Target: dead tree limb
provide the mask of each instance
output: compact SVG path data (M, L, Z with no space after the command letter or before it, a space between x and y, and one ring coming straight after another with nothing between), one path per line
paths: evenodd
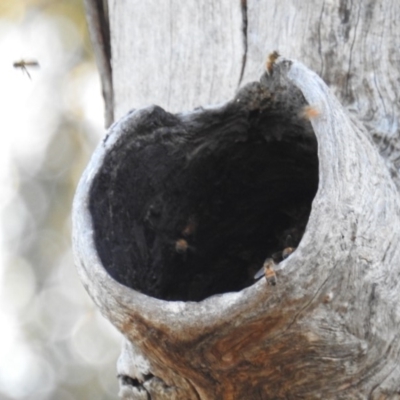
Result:
M102 89L112 89L114 114L120 119L130 108L155 103L170 111L189 110L200 104L214 104L232 97L238 84L252 82L264 68L266 52L275 50L301 61L320 75L351 115L341 108L317 78L301 74L296 63L278 79L263 79L262 87L284 102L268 100L264 103L247 87L234 98L244 100L243 107L235 108L232 101L220 107L174 116L155 107L135 112L115 125L102 150L98 150L85 175L89 182L81 184L75 203L75 249L83 280L104 313L128 338L118 366L122 398L299 398L399 399L398 342L395 330L398 323L397 194L393 184L399 188L400 151L398 126L399 28L400 3L396 0L372 1L265 1L159 2L134 0L127 2L110 2L110 21L113 83ZM181 193L175 174L166 182L178 191L168 192L169 206L163 226L157 219L158 200L147 215L150 226L160 228L158 245L149 252L144 251L153 237L142 233L133 210L142 209L135 188L160 171L146 171L128 160L139 156L137 145L154 150L153 163L140 154L146 168L156 161L176 172L187 188ZM285 246L285 235L303 231L305 222L308 226L296 252L279 266L277 286L267 286L264 279L252 286L251 273L263 263L261 247L267 256ZM226 205L226 210L204 200L212 191L207 185L216 180L226 182L229 198L216 197ZM187 214L190 205L197 203L187 193L197 187L190 179L191 175L200 182L203 205L209 205L208 219L200 212ZM233 243L230 249L215 240L219 250L214 252L205 232L214 225L213 237L223 236ZM164 138L181 157L181 164L166 162ZM94 0L100 7L94 20L88 15L89 25L102 26L105 2ZM306 99L287 99L289 85L297 86ZM95 215L93 204L108 200L109 209ZM101 190L90 189L101 175L105 181ZM144 267L157 255L163 254L153 269ZM238 152L228 130L240 137ZM276 162L274 155L279 147L284 163ZM202 159L209 165L206 176L200 169ZM224 217L233 209L237 224ZM188 155L190 168L178 168ZM307 174L306 195L299 190ZM262 135L269 146L256 142L257 135ZM314 112L304 112L304 104L312 104ZM304 115L311 117L312 131L303 119ZM176 199L182 199L184 207L173 207ZM249 204L238 194L248 192ZM162 179L158 178L157 191L163 190ZM148 178L132 182L132 175ZM211 132L208 136L195 123L199 124ZM291 340L292 348L279 347ZM296 157L295 143L302 145ZM371 147L372 140L382 158ZM264 213L257 199L264 201ZM176 141L167 137L172 130ZM318 140L318 156L313 132ZM246 206L254 212L247 216ZM264 240L260 247L257 236Z
M156 106L131 112L114 125L96 151L81 180L74 202L74 247L77 265L83 283L102 312L128 338L118 366L121 379L121 397L140 399L285 399L289 398L326 399L400 399L400 301L400 203L397 187L369 135L343 107L317 75L298 62L281 59L260 81L247 84L228 104L181 114L171 114ZM264 277L253 285L251 277L265 258L281 249L288 232L294 236L300 231L297 250L277 267L277 286L269 285ZM184 251L177 243L179 239L187 242ZM305 214L306 228L301 238Z

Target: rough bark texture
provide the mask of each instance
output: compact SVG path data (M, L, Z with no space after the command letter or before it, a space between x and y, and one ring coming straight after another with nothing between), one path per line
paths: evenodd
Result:
M400 75L399 63L400 57L400 31L397 26L400 15L400 3L396 0L358 0L354 1L346 0L323 1L315 0L301 1L285 0L262 2L258 0L247 0L247 60L243 82L251 81L257 76L268 52L276 50L288 57L300 60L306 65L320 75L345 107L353 113L365 124L383 156L388 162L397 182L399 182L398 172L400 165L399 121L400 109L398 90Z
M398 175L399 152L398 135L399 102L397 93L400 32L396 27L400 14L400 3L394 0L374 1L254 1L211 1L201 2L110 2L111 35L115 113L118 118L130 109L155 103L173 112L234 98L230 104L175 116L153 107L129 114L111 128L108 138L99 147L82 179L74 204L74 244L77 266L86 287L105 316L128 338L118 365L121 385L120 398L131 399L315 399L400 399L400 335L398 331L400 320L399 180ZM180 289L171 296L171 287L180 279L186 266L202 269L197 250L183 234L193 213L185 213L192 200L183 196L186 208L182 220L172 218L173 230L159 236L171 247L159 246L158 262L147 264L139 250L149 246L146 227L130 226L154 202L151 196L141 205L135 193L137 164L125 162L138 156L137 147L150 148L153 139L167 140L183 157L199 147L209 157L220 148L234 149L222 131L219 146L210 147L210 140L195 145L185 135L201 135L201 129L192 129L197 120L218 136L221 126L230 128L232 114L244 147L253 143L254 113L288 115L290 129L283 129L283 141L292 149L295 137L302 138L308 125L292 130L301 120L298 107L311 104L317 112L308 113L318 142L319 182L305 232L295 253L277 267L278 285L270 286L264 278L252 285L250 280L239 279L241 285L229 289L229 266L211 257L204 269L217 265L228 286L201 292L201 302L165 300L194 300ZM272 50L299 59L322 76L331 89L303 65L280 60L271 75L263 77L262 86L279 97L279 84L297 87L305 98L290 109L273 102L262 103L248 88L233 97L238 84L254 81L265 68L266 55ZM245 270L250 274L262 258L256 245L246 256L238 251L232 256L249 262ZM259 183L280 179L266 162L266 173ZM189 253L176 254L179 235L188 243ZM153 285L144 271L154 272L158 268L161 285ZM266 248L267 256L284 244L278 241ZM180 285L188 289L195 278L190 273ZM270 226L282 234L288 228L275 222ZM275 138L267 147L276 143L276 123L267 131ZM286 186L288 168L281 165L282 181ZM235 109L233 103L242 97L245 104ZM263 221L257 201L253 203L256 214ZM188 169L182 176L188 181L194 170ZM171 128L177 137L170 140L166 131ZM160 159L158 149L154 158L164 163L169 154ZM197 239L208 250L209 241ZM172 171L180 171L182 164L173 165ZM234 277L241 266L233 263ZM288 198L281 189L278 199ZM249 174L237 170L247 181ZM241 291L209 296L231 290ZM244 159L232 151L245 166Z
M156 104L171 112L190 110L199 105L215 104L233 97L238 85L252 81L262 74L268 53L276 50L287 57L300 60L307 66L318 73L331 88L342 104L365 123L396 178L400 160L400 146L398 138L399 100L397 90L400 74L398 65L400 57L400 30L396 27L400 16L400 3L396 0L360 0L308 1L277 0L262 2L258 0L243 0L235 2L224 0L210 0L199 2L167 2L133 0L129 2L110 2L110 15L115 115L117 119L131 109Z
M115 98L115 114L118 119L131 109L156 104L172 112L191 110L195 107L225 101L233 96L238 84L241 70L241 63L243 55L242 18L240 3L227 0L190 1L186 2L175 0L168 2L153 0L144 2L135 0L127 2L114 2L110 8L113 78Z
M102 311L126 336L131 343L129 350L134 363L120 361L120 371L125 398L137 398L141 392L154 398L202 399L225 398L379 398L384 395L399 395L399 377L400 336L397 328L400 322L399 289L400 251L398 247L400 207L397 190L384 163L366 133L355 124L321 80L301 64L281 61L261 86L267 88L260 98L251 89L249 97L243 96L247 109L260 115L271 110L262 96L274 96L275 80L283 80L299 88L308 104L315 105L320 114L311 120L318 141L319 185L305 233L297 249L290 258L281 263L276 286L268 285L265 279L239 292L212 296L200 302L169 302L145 295L116 282L110 276L98 250L96 239L96 218L91 211L91 194L95 194L98 202L114 196L115 184L101 195L92 189L103 168L110 169L105 158L121 143L124 136L140 137L149 134L137 123L144 113L151 113L153 109L133 112L116 124L96 152L78 188L74 207L76 260L83 282ZM132 180L118 183L123 186L135 184ZM110 209L110 214L117 220L118 216ZM241 91L235 100L242 100ZM129 212L120 214L128 218ZM117 167L114 177L118 180ZM214 113L206 110L200 113Z

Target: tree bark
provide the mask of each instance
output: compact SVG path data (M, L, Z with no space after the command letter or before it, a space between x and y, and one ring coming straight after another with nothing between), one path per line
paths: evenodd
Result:
M128 110L156 103L172 113L233 98L220 106L172 115L154 106L129 113L113 126L97 150L80 183L74 202L74 250L81 279L101 311L127 338L118 366L122 398L145 399L262 399L313 398L336 399L400 399L400 336L397 330L400 322L400 228L398 119L400 106L395 88L399 80L399 31L395 28L400 12L400 4L394 1L345 2L242 1L235 4L223 0L202 2L110 2L111 47L115 115L120 119ZM177 225L173 234L154 228L154 220L133 216L147 209L150 200L137 212L145 193L136 189L158 172L157 163L168 166L170 186L177 175L185 183L182 204L190 204L193 188L185 182L218 182L229 158L224 156L224 149L242 165L259 166L253 151L244 158L227 132L235 132L241 149L266 142L266 158L273 157L269 149L280 148L287 159L274 170L277 161L261 164L266 172L260 180L243 168L246 184L251 181L263 195L266 209L282 216L286 211L262 186L273 187L279 201L286 204L288 196L300 199L301 188L310 188L298 208L290 202L291 213L308 205L307 226L295 252L276 267L277 284L273 286L264 278L254 284L243 278L235 291L211 287L205 276L229 282L238 267L230 255L228 267L219 257L209 272L194 276L175 265L194 266L190 262L207 253L210 244L198 234L196 247L184 232L192 225L173 219L167 223ZM155 233L170 243L168 250L160 250L161 267L148 267L145 261L158 254L141 224L149 223ZM260 83L250 83L235 95L237 87L256 80L266 66L266 53L273 50L300 60L317 72L330 87L303 64L280 57L275 64L270 60ZM249 246L235 258L251 252L246 269L249 274L257 264L259 248ZM256 219L232 215L242 231ZM212 208L206 207L194 217L197 230ZM206 180L193 166L211 164ZM268 230L288 231L277 217ZM248 195L256 216L264 214L258 202ZM179 255L178 239L186 241L188 254ZM184 160L182 176L178 166L167 164L180 157ZM158 286L152 282L148 270L160 277ZM270 255L274 246L282 250L282 243L272 243L265 256ZM317 192L312 192L314 173L318 173ZM148 168L155 168L148 179L141 162ZM157 149L142 158L141 149ZM317 167L312 162L318 144ZM298 157L292 170L290 157ZM195 290L201 301L190 297ZM252 238L250 230L241 239ZM288 225L298 228L293 218ZM184 212L186 222L193 216Z

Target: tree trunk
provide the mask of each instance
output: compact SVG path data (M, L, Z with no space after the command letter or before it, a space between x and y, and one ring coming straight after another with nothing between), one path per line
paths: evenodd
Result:
M114 115L119 119L132 108L137 108L118 121L97 149L81 181L74 202L74 248L81 279L104 315L124 334L127 339L118 364L121 398L130 399L315 399L400 399L400 248L399 152L398 135L399 29L400 4L394 0L379 2L256 1L154 2L110 2L110 16ZM252 277L268 257L275 258L273 269L255 284ZM289 246L289 238L297 249L285 260L281 252ZM229 101L224 104L188 111L197 106ZM159 107L141 108L154 103L171 112L186 111L180 114L170 114ZM285 57L265 56L275 49Z

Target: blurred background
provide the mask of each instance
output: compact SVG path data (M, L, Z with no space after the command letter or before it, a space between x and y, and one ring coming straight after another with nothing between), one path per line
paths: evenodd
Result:
M0 2L0 111L1 115L0 176L1 183L0 214L0 399L52 399L63 400L80 399L89 400L116 399L118 391L115 365L119 352L121 339L115 329L99 315L78 279L71 251L71 206L75 188L93 150L104 134L104 109L99 78L94 62L81 0L14 0ZM38 62L40 67L28 67L28 72L12 66L21 59Z

